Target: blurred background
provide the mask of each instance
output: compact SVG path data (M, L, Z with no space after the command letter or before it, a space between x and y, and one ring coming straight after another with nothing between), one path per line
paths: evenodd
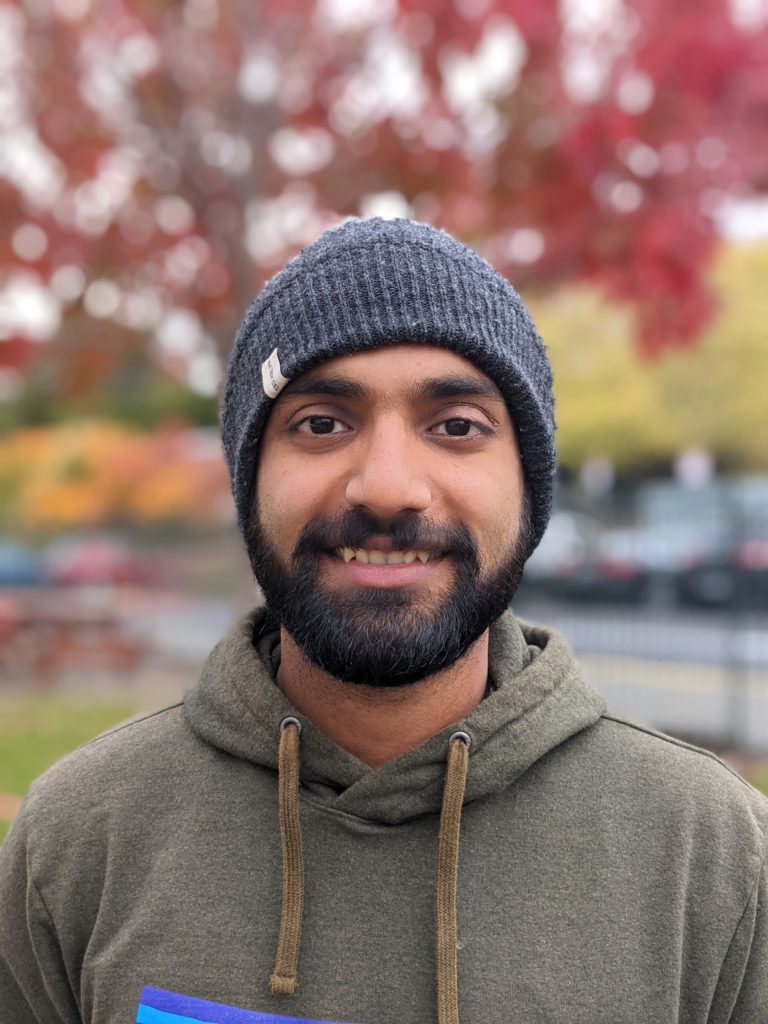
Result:
M256 291L298 249L345 216L409 216L445 227L483 254L521 290L549 347L555 372L560 466L556 514L514 603L518 614L562 628L614 710L722 752L759 785L768 786L768 348L765 295L768 274L768 3L764 0L268 0L152 0L13 0L0 10L0 837L30 779L60 754L119 719L176 699L192 683L207 652L256 594L239 539L217 432L217 393L235 329Z

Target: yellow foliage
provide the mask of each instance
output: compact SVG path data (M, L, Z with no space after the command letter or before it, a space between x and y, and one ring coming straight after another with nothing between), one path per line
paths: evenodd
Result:
M555 381L558 456L562 464L576 469L592 455L606 455L620 468L634 468L661 460L670 461L688 447L705 447L731 468L768 470L768 430L765 413L768 390L768 335L765 329L765 281L768 277L768 245L725 247L713 277L723 305L715 323L690 347L650 360L638 359L629 318L605 303L589 288L569 289L531 303L534 318L551 354Z
M200 494L199 482L193 466L180 464L161 467L156 467L143 477L140 487L134 490L130 504L130 510L136 519L143 522L177 518L180 510L184 510L187 518L193 519L198 509Z
M183 432L171 431L143 434L109 422L90 421L51 427L22 430L0 440L0 483L6 504L5 514L18 528L31 530L67 528L137 519L141 521L172 520L213 521L221 517L221 498L228 491L222 457L204 458L190 454Z
M34 481L26 488L22 499L25 512L26 525L31 527L54 526L63 528L96 525L101 523L108 517L109 505L106 496L100 493L91 486L82 483L52 482L40 482Z

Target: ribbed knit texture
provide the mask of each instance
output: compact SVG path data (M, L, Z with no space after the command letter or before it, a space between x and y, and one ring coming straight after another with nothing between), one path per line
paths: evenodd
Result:
M251 515L258 444L272 402L262 386L262 365L276 348L282 375L291 380L327 359L388 344L426 344L447 347L473 362L496 383L508 404L517 434L524 471L531 497L534 545L540 540L550 514L555 463L552 376L545 348L516 290L478 254L433 227L405 220L352 220L324 234L292 260L262 291L245 315L230 358L221 414L223 441L241 530Z

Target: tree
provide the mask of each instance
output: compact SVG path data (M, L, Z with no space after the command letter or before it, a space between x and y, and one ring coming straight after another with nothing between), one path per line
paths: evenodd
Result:
M554 369L559 464L576 471L593 456L607 457L621 473L642 473L664 464L669 468L686 449L704 448L714 456L720 469L739 472L768 470L768 451L765 444L765 396L768 391L768 359L762 312L768 263L768 245L729 246L722 249L711 274L711 284L724 299L718 317L702 334L694 351L667 350L654 360L639 363L633 355L630 327L626 314L600 300L592 288L569 288L533 301L534 317L548 345Z
M647 355L691 341L711 317L715 305L704 276L716 248L718 215L726 198L764 189L768 180L768 29L751 5L719 0L608 0L591 21L577 0L392 0L345 7L337 0L188 1L182 4L129 0L20 0L0 10L0 72L10 85L2 119L0 286L18 282L20 275L56 296L62 323L47 345L25 344L34 332L18 324L0 344L0 365L43 365L57 390L76 395L127 373L125 387L140 388L152 363L185 377L195 387L212 389L244 309L259 287L285 259L339 216L400 210L445 227L477 247L523 290L587 279L634 310L638 348Z

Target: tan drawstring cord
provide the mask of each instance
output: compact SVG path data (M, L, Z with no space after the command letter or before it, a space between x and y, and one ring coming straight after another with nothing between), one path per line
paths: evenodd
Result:
M274 970L270 978L270 989L273 995L292 995L297 988L297 968L301 933L304 887L304 877L298 797L300 766L299 743L301 724L296 718L288 717L282 720L278 759L279 783L279 814L282 845L282 905L278 943Z
M436 910L437 995L438 1024L459 1024L457 962L457 876L461 814L467 775L471 739L467 733L457 732L450 737L440 822L437 867Z
M457 873L461 814L468 767L470 736L459 731L450 737L440 822L437 865L437 917L436 921L438 1024L459 1024L457 969ZM297 986L297 971L302 921L304 878L298 803L299 769L299 737L302 723L290 716L282 721L278 760L279 776L279 811L282 846L283 877L280 928L274 970L270 978L270 990L274 995L293 994Z

